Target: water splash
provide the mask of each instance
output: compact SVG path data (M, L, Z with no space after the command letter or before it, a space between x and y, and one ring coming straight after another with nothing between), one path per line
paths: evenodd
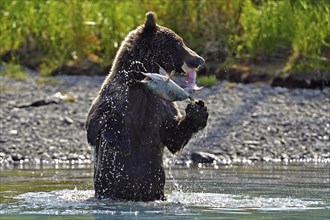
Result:
M199 131L194 135L194 139L197 141L198 141L198 142L202 149L204 149L208 147L206 146L205 145L206 142L205 141L208 136L208 134L209 124L207 123L206 127L203 129Z
M290 198L272 198L256 197L252 197L244 195L221 194L215 193L183 193L174 192L168 196L168 202L172 202L174 203L179 202L187 206L198 207L220 208L241 209L279 209L277 210L286 209L309 209L307 208L314 205L318 205L321 203L318 201L305 201L300 199Z
M132 60L129 66L129 69L133 69L138 70L142 72L147 72L147 70L144 65L145 64L137 60L134 60L133 62Z
M172 155L172 157L167 161L169 177L172 179L173 183L174 191L177 192L182 192L182 187L174 177L173 174L172 169L176 163L177 161L177 159L178 153L179 155L182 150L181 150L177 153Z
M154 214L164 213L171 214L183 214L192 213L197 211L199 213L206 210L230 210L243 211L250 210L273 211L295 210L298 211L316 209L325 209L319 206L325 205L320 201L307 201L302 199L292 198L278 198L252 197L244 195L221 194L215 193L192 193L174 192L167 195L168 201L157 201L149 203L137 202L116 202L108 200L98 200L93 197L95 191L91 190L57 190L49 192L30 192L19 195L13 198L20 200L15 204L1 204L0 214L8 214L12 213L31 214L64 215L93 214L140 215L141 213Z

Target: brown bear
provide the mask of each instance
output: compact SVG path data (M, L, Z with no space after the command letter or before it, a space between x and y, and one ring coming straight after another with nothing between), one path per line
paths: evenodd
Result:
M185 45L180 37L176 33L169 29L156 24L156 14L148 11L145 23L129 33L119 48L111 69L89 111L86 124L87 136L88 141L94 148L95 163L94 168L94 180L95 196L100 199L107 198L118 200L149 201L165 199L164 193L165 175L163 164L163 154L165 146L174 154L184 147L190 139L192 135L206 126L208 117L208 111L203 101L196 101L187 105L184 117L179 111L175 103L161 99L140 82L144 77L143 72L158 72L160 66L168 72L183 73L182 66L185 62L189 68L194 70L204 63L204 59L199 56Z

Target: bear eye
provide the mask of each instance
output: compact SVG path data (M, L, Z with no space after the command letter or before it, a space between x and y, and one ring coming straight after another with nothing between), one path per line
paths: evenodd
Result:
M175 45L177 46L175 46L177 50L181 50L183 47L183 45L181 41L177 41Z

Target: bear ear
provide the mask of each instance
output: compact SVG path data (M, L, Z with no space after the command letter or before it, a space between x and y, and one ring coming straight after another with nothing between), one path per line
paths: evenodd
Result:
M155 12L147 12L146 15L146 20L144 24L144 31L147 32L152 32L156 30L157 24L156 25L157 21L157 14L156 16Z

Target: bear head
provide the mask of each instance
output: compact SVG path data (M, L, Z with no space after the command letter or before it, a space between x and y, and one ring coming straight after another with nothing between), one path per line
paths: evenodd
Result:
M157 18L155 12L148 12L146 15L146 19L145 23L129 33L121 45L114 61L109 79L111 79L115 77L122 78L123 72L129 72L133 73L133 77L136 81L145 78L141 72L150 72L157 73L160 66L169 73L173 71L178 75L186 75L187 70L195 72L197 68L205 62L203 58L185 45L181 37L176 34L175 32L170 29L157 24ZM185 63L187 68L182 68Z

